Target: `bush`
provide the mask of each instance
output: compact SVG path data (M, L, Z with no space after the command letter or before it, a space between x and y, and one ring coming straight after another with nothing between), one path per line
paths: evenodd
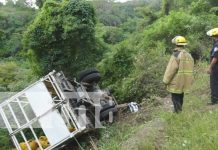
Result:
M24 39L25 48L31 50L28 52L32 55L29 55L34 69L37 74L43 75L53 70L54 69L59 70L63 70L66 74L71 75L75 75L79 71L91 66L92 67L99 61L104 50L104 46L99 40L95 38L95 25L96 21L94 8L87 1L83 0L75 0L69 1L65 0L65 1L58 3L55 1L46 1L42 8L40 12L31 25L30 25L25 34Z
M210 9L210 13L215 14L217 17L218 15L218 7L213 7Z
M104 42L110 44L115 44L121 42L124 38L124 34L122 33L123 31L117 27L109 27L106 31L106 32L103 36Z
M12 141L10 139L8 131L5 129L0 128L0 146L2 150L7 150L12 148L12 147L11 144L12 146Z
M118 45L116 47L113 51L107 53L105 57L98 65L98 67L103 75L103 82L104 86L107 86L115 83L116 82L121 82L121 80L129 75L131 71L131 68L133 68L134 53L137 53L135 52L134 51L134 47L128 45L129 42L130 41L126 40ZM127 45L130 46L128 48Z
M4 63L0 63L0 91L3 92L10 91L10 92L14 91L18 91L23 89L24 88L28 85L29 85L31 81L33 81L35 77L33 75L31 70L27 68L22 67L18 67L22 65L17 62L13 61L5 61ZM21 62L22 64L24 63L22 62Z
M162 83L162 79L166 65L167 65L169 53L171 56L174 46L171 42L171 39L178 35L186 36L189 46L188 44L187 48L191 53L196 60L203 59L207 60L208 54L207 50L211 44L206 35L206 31L216 24L217 16L212 14L208 15L202 14L198 16L193 16L184 12L176 12L172 11L169 15L161 18L149 26L144 29L143 33L139 33L122 42L116 46L113 50L105 55L105 57L98 65L99 69L103 72L103 85L109 86L114 89L116 95L119 101L140 101L144 98L148 98L154 95L158 96L162 96L166 95L166 91ZM207 19L208 21L203 21Z
M162 43L158 43L156 48L152 49L149 50L145 49L137 54L135 56L134 62L134 66L130 73L128 77L124 78L123 78L121 86L116 85L117 89L116 88L116 92L119 98L124 101L136 101L140 102L145 98L149 98L155 95L158 96L164 96L166 95L166 91L162 83L162 79L166 64L167 64L167 57L164 56L164 44ZM160 67L160 63L163 67Z
M191 13L196 14L205 13L209 11L210 9L210 2L203 0L199 0L195 2L192 2L191 4L191 8L190 6Z

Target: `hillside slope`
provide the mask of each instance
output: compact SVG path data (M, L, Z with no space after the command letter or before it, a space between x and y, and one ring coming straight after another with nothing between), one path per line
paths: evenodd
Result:
M217 122L218 112L217 105L213 106L207 106L206 104L209 100L209 76L205 72L206 64L200 64L196 66L195 78L195 82L191 93L185 96L185 100L183 112L179 114L172 113L172 106L171 102L170 97L164 98L155 98L149 102L144 103L141 108L140 112L133 114L128 114L117 123L116 123L111 127L106 128L102 133L102 136L98 144L100 150L117 150L121 149L136 150L136 149L143 150L149 150L156 149L160 150L164 149L169 150L182 150L187 149L194 150L198 149L199 150L213 150L218 148L218 143L216 142L218 139L218 131Z

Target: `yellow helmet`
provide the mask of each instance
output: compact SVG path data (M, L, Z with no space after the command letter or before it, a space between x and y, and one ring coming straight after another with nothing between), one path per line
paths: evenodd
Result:
M177 36L172 39L172 43L178 45L183 45L181 46L187 45L187 43L186 39L182 36Z
M218 28L214 28L214 29L209 30L207 33L208 36L217 36L218 34Z

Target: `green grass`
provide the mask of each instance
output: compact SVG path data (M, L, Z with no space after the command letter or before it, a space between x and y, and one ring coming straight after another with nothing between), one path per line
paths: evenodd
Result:
M213 150L218 148L218 128L217 124L218 122L216 118L218 118L218 110L211 106L206 106L206 104L209 100L209 79L208 81L209 76L203 72L201 68L205 68L207 66L201 65L196 74L192 92L185 97L184 104L184 109L182 113L177 115L178 114L173 114L168 112L164 112L160 111L160 117L164 119L166 123L164 131L165 137L165 143L164 145L165 149L178 150L191 149L196 150L205 150L205 149L209 150Z
M140 127L138 126L134 126L131 124L126 124L118 123L120 124L115 124L111 126L101 130L101 138L98 144L98 149L101 150L119 150L122 144L122 142L124 142L130 137L134 134L134 132Z
M120 150L124 148L122 147L127 147L128 150L131 150L131 144L135 144L134 149L143 150L214 150L218 149L218 106L207 106L206 104L209 100L210 95L209 88L209 76L205 72L206 64L201 64L196 67L195 80L192 91L191 93L185 95L183 110L183 112L179 114L175 114L170 111L166 111L164 107L156 102L155 103L151 100L146 102L145 107L141 108L140 112L133 114L129 113L122 115L120 120L112 125L108 125L105 129L101 129L100 134L100 139L96 143L99 150ZM131 143L131 140L136 140L137 142ZM162 121L157 123L157 119ZM5 143L9 143L8 141Z
M207 102L210 100L209 85L209 76L205 72L207 64L201 64L196 67L195 81L193 87L192 92L185 95L183 110L183 112L179 114L175 114L170 111L165 110L162 105L154 108L151 116L153 121L157 118L163 120L163 129L156 128L154 127L146 137L142 138L138 144L138 149L141 150L165 149L168 150L214 150L218 149L218 106L207 106ZM128 125L124 126L125 122L124 120L119 127L119 123L108 129L104 129L112 132L112 136L111 136L105 140L103 137L98 144L100 149L113 150L117 149L117 150L121 149L122 143L136 135L135 133L142 129L143 127L145 128L148 123L152 122L152 121L139 123L134 126L129 128ZM133 132L129 132L128 128L129 129ZM124 128L121 131L120 128Z
M192 92L186 95L185 96L184 104L183 108L183 112L179 114L174 114L170 112L167 112L161 109L156 112L156 117L159 117L163 119L165 123L164 128L164 141L162 147L167 150L185 150L183 149L192 150L213 150L218 149L218 119L217 121L218 115L218 106L207 106L206 104L209 100L209 76L205 73L203 68L207 66L202 64L196 69L195 80L193 87ZM156 136L158 136L158 132Z

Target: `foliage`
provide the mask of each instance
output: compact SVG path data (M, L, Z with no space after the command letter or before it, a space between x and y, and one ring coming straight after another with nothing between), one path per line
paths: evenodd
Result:
M127 40L118 45L116 51L113 51L113 53L108 53L106 58L100 62L98 66L105 78L103 78L103 83L105 86L109 86L114 89L116 95L120 101L129 101L134 99L136 101L141 101L145 97L149 97L152 95L161 93L163 94L161 86L161 74L163 74L163 68L160 70L156 70L158 63L163 63L164 59L160 59L160 56L164 55L162 51L163 47L161 43L158 44L157 48L153 49L150 49L145 46L140 46L136 44L141 44L142 37L134 37L130 40ZM157 91L157 86L159 88Z
M43 8L42 7L46 0L36 0L36 4L39 8Z
M12 142L9 137L8 133L9 132L5 129L0 128L0 140L1 138L0 142L0 146L2 150L12 149L11 148L11 146Z
M201 0L197 0L199 1L193 2L191 4L191 13L196 14L198 14L204 12L204 13L209 11L210 10L210 6L208 1Z
M133 140L137 139L138 135L136 131L143 132L143 129L146 129L145 136L144 138L140 138L138 148L140 150L166 149L179 150L190 149L209 150L213 150L217 148L217 142L218 138L217 133L218 130L216 117L218 117L218 113L217 106L207 106L206 104L209 99L209 76L203 72L208 65L205 63L199 63L195 69L195 80L191 94L186 94L184 101L183 112L179 114L172 113L172 109L170 101L170 97L165 98L160 100L167 104L157 106L152 108L152 112L153 114L148 121L143 120L142 116L147 116L151 114L142 112L145 108L145 110L149 109L149 105L144 106L146 107L141 107L140 112L136 113L134 120L140 120L141 123L128 127L129 124L133 122L131 114L126 118L119 122L119 127L118 125L114 130L114 126L108 127L104 133L102 137L98 146L101 149L119 149L123 145L128 143L130 147L133 143L135 144ZM123 127L123 124L127 125L127 127ZM111 137L109 138L105 139L105 136ZM123 131L124 134L121 134L120 131ZM108 143L104 141L108 139ZM133 126L136 129L132 129ZM130 128L132 130L128 132ZM117 127L119 129L117 132Z
M26 68L22 68L18 66L21 65L16 63L17 62L11 61L3 62L5 63L1 62L0 65L0 91L6 92L11 91L17 91L21 90L31 82L34 78L33 74L30 69Z
M218 15L218 7L213 7L210 9L210 13L212 13L216 15L217 17Z
M163 9L163 13L166 15L169 15L169 13L174 1L172 0L163 0L163 5L162 3L163 8L161 9Z
M6 63L0 64L0 78L1 88L4 88L5 90L5 91L9 89L8 84L13 82L15 79L15 75L17 72L18 66L16 66L16 64L12 62L10 62Z
M165 47L164 43L155 44L152 40L157 40L157 36L155 36L157 29L161 31L158 33L162 33L160 26L152 25L155 28L150 30L143 34L137 33L136 27L140 26L139 30L143 30L150 24L151 24L157 20L159 14L154 12L155 8L146 6L144 7L140 7L136 9L138 18L141 17L147 21L143 21L135 22L141 19L134 18L134 21L131 20L133 24L135 20L134 30L130 31L137 34L134 37L133 34L124 41L114 47L113 47L112 51L107 53L102 61L98 65L98 67L101 71L104 77L103 80L103 86L109 86L114 89L116 95L120 101L128 101L133 99L137 101L141 101L145 97L150 97L151 95L155 95L164 94L161 82L162 78L161 74L163 74L164 68L158 71L155 69L158 62L166 62L165 57L163 59L159 59L160 55L164 55ZM164 35L159 37L161 42L163 37L166 38L166 31ZM125 28L128 23L129 22L125 22L125 25L123 24L122 28L126 29ZM138 67L141 66L150 66L150 70L144 67ZM142 26L142 22L144 22L145 26ZM159 50L159 48L163 48L163 51ZM155 90L158 86L160 90ZM154 33L148 33L152 31ZM151 38L149 34L152 34Z
M97 17L101 23L102 23L106 26L118 26L125 22L129 19L134 18L136 15L135 8L141 6L142 6L146 3L143 1L137 1L125 3L114 3L113 1L103 0L93 0L92 2L94 6L96 9L96 13Z
M218 1L216 0L209 0L210 4L214 7L218 6Z
M142 17L146 20L146 26L151 24L158 19L159 15L158 13L160 12L155 12L157 11L150 6L145 6L143 7L139 7L135 10L137 10L137 14Z
M170 40L177 35L181 35L188 39L188 44L187 49L197 62L207 60L209 49L213 42L206 35L207 31L212 28L217 27L218 14L217 7L217 0L211 0L207 1L201 0L152 0L138 1L123 3L116 3L112 0L96 0L89 2L82 0L66 0L62 1L50 0L51 1L37 0L40 10L36 10L29 8L20 0L15 6L10 0L6 6L0 5L0 55L1 59L0 68L0 91L16 91L21 89L30 83L35 77L32 72L28 63L30 62L35 73L42 75L54 69L58 70L62 70L70 77L79 71L87 68L96 66L102 72L102 85L112 88L119 103L123 102L136 101L141 102L155 96L165 96L167 93L162 82L162 78L166 65L174 47ZM213 126L217 123L207 119L208 113L203 115L196 114L194 105L202 106L203 104L198 97L187 96L187 99L192 99L187 104L187 110L191 110L190 115L186 113L182 114L180 118L173 117L167 113L161 112L164 116L161 116L167 123L166 133L168 137L173 137L166 140L165 145L169 150L171 145L175 149L185 149L180 147L183 144L181 138L176 138L180 135L184 136L189 135L191 136L186 138L194 142L189 146L194 146L199 150L198 142L203 143L200 138L204 130L212 136L206 142L209 148L202 146L206 149L213 149L214 144L209 142L217 137L210 132L209 127L216 130ZM119 133L115 124L111 129L111 149L119 149L119 140L127 139L125 132ZM155 135L150 142L142 144L142 148L154 148L150 143L155 140ZM104 149L107 145L104 136L100 142L100 149ZM201 83L197 82L194 88L197 90L202 87L206 82ZM35 16L36 12L39 12L31 25L26 29L27 26ZM9 140L0 137L1 141L9 144ZM205 118L206 123L198 126ZM24 29L25 32L22 44L21 41ZM190 120L193 124L193 128L190 127ZM124 130L131 126L123 126ZM184 134L176 128L179 127ZM186 127L183 131L182 125ZM30 61L26 62L25 57Z
M133 55L129 55L134 53L134 49L132 47L128 47L128 49L126 46L128 42L129 41L126 41L117 46L117 47L116 51L109 52L107 55L107 57L100 62L98 66L105 78L104 80L109 82L109 84L111 83L115 83L119 78L119 81L129 74L130 73L130 69L134 66L133 65L132 63L134 58Z
M99 67L102 72L104 76L103 84L112 88L114 88L115 94L118 98L120 100L128 101L133 99L137 101L141 101L145 97L150 97L153 95L165 95L164 87L161 83L165 67L159 67L160 64L166 67L167 59L166 54L171 54L174 47L170 40L175 37L173 36L180 35L185 36L188 40L189 45L187 49L191 52L195 60L203 59L207 59L208 55L208 51L206 50L211 44L207 38L206 31L216 25L217 16L212 14L208 15L203 14L198 16L194 16L183 12L176 12L172 11L168 16L162 17L145 29L143 33L133 36L117 45L113 51L108 53L103 60L99 63ZM207 16L208 22L205 22ZM203 45L198 43L205 43Z
M0 6L0 59L5 58L16 55L17 53L18 52L22 50L22 43L21 41L23 32L26 28L26 27L34 17L36 12L37 11L33 9L26 5L24 1L20 0L16 2L16 4L8 2L7 5Z
M159 64L166 65L167 62L166 57L162 57L164 54L164 43L159 42L161 43L157 43L156 48L152 49L147 49L144 47L142 47L142 51L138 53L135 57L134 62L134 72L133 72L124 80L121 90L121 98L128 101L133 100L141 102L144 98L149 98L155 95L163 96L167 93L165 93L164 87L161 82L162 80L162 75L164 72L164 66L163 68L159 68Z
M103 39L105 43L111 44L115 44L121 42L124 38L124 37L123 33L121 29L117 27L109 27L106 31L104 35L103 34Z
M104 48L102 44L95 38L95 13L93 7L87 2L83 0L73 0L71 1L64 1L60 3L54 1L46 2L38 15L25 34L24 39L24 43L27 49L31 49L31 55L35 58L31 60L35 62L34 66L38 66L34 71L40 74L44 74L54 69L62 70L71 75L80 70L92 66L101 58L101 54Z

